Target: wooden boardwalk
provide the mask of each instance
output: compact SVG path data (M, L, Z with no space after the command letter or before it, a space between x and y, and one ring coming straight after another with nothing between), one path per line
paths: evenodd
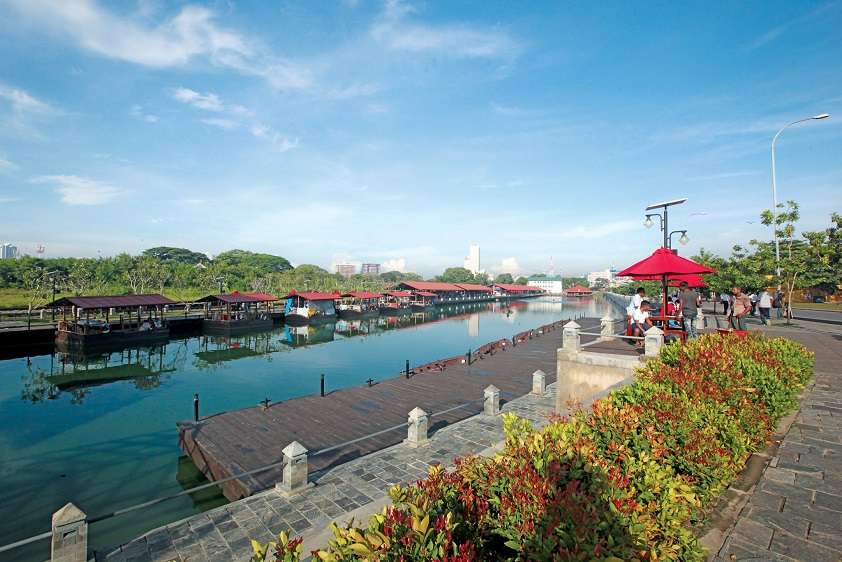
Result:
M406 426L387 431L391 427L405 424L409 411L418 406L431 415L430 432L478 413L482 410L483 389L492 384L500 389L503 402L530 392L533 372L539 368L547 374L547 385L556 380L556 351L561 345L561 329L556 329L477 360L470 365L452 364L442 371L430 371L383 380L370 387L366 385L334 391L323 397L316 395L297 398L272 404L265 408L260 406L227 412L201 419L198 424L180 423L179 444L210 480L218 480L281 461L283 448L295 439L309 450L309 471L313 473L401 442L406 436ZM281 479L281 469L277 468L231 480L221 485L227 499L236 500L272 486ZM600 343L587 349L598 352L635 353L634 348L620 341ZM598 331L599 320L586 319L578 321L585 331ZM382 433L324 453L318 452L377 432ZM583 335L583 344L595 338ZM470 402L466 407L445 411Z

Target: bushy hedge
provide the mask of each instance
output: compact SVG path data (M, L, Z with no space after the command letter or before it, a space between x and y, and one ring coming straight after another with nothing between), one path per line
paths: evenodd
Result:
M433 466L428 477L412 486L390 489L393 505L371 519L366 529L333 527L334 536L327 550L315 552L315 560L338 561L600 560L614 562L630 560L704 560L705 556L691 527L740 471L750 453L763 447L778 420L796 405L796 397L812 374L813 355L794 341L752 335L745 337L709 335L689 343L667 345L659 358L639 369L636 382L596 402L589 411L575 413L570 419L558 418L539 431L510 413L504 419L507 438L505 450L494 458L470 457L458 460L452 472ZM280 542L260 547L254 559L264 561L265 553L274 551L279 560L298 561L301 545L282 536Z

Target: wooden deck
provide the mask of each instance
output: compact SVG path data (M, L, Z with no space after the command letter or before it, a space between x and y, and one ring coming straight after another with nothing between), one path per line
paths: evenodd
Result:
M500 389L502 402L527 393L531 390L533 372L538 369L545 371L548 385L556 379L556 351L561 345L561 330L557 329L474 361L471 365L452 364L442 371L430 371L383 380L370 387L366 385L334 391L324 396L306 396L272 404L267 408L260 406L222 413L204 418L198 424L180 423L179 444L210 480L218 480L282 460L282 449L295 439L310 451L309 470L313 473L398 443L406 437L406 428L395 429L322 454L314 453L406 422L409 411L418 406L431 415L430 432L478 413L482 410L483 389L492 384ZM250 476L241 477L222 484L223 491L230 500L242 498L272 486L281 479L281 469L273 469ZM587 351L636 354L634 347L615 339L589 347ZM598 319L578 320L584 331L598 331ZM437 413L474 400L469 406L441 414ZM583 335L583 344L595 338Z

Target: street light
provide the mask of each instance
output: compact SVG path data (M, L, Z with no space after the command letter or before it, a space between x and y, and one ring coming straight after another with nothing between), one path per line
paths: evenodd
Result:
M668 211L669 207L685 203L687 201L686 197L681 199L673 200L648 206L645 210L650 211L656 209L664 209L662 214L658 212L646 214L646 219L643 226L650 229L653 224L652 217L658 217L660 222L660 228L663 233L663 247L669 248Z
M681 245L685 245L689 242L689 238L687 235L687 230L677 230L669 233L668 238L669 247L671 247L672 241L672 236L677 233L680 233L681 235L678 241Z
M773 204L772 209L772 225L775 247L775 252L776 272L778 277L780 277L780 263L779 240L777 234L777 226L776 222L777 216L777 206L776 173L775 150L777 140L783 131L796 124L808 121L817 120L822 120L830 117L829 113L822 113L817 115L797 120L786 125L779 130L773 138L771 146L772 185Z

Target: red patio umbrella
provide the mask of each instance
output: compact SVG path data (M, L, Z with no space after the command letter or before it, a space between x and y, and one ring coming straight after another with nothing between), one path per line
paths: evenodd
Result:
M668 279L677 275L682 275L714 273L713 269L683 257L679 256L670 249L661 247L650 256L619 272L616 276L625 276L638 277L643 276L661 278L664 294L662 306L662 315L666 316L666 308Z
M687 282L689 287L694 288L707 287L707 284L699 274L686 274L682 275L670 275L668 279L668 287L679 287L682 282ZM661 276L648 275L650 276L633 276L633 279L637 281L661 281Z

